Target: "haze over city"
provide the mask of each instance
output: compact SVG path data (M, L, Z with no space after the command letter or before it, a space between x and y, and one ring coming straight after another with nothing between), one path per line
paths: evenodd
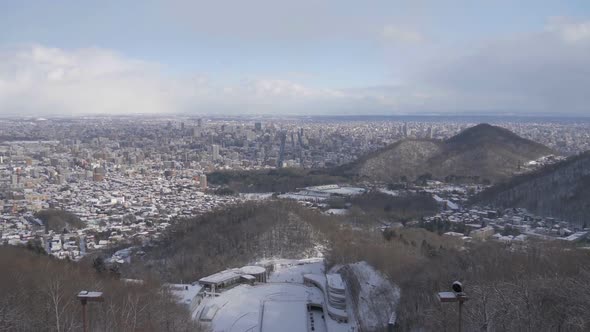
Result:
M0 115L47 115L163 113L212 114L389 114L466 114L587 115L590 95L590 5L587 1L431 1L246 1L172 1L5 1L0 6Z

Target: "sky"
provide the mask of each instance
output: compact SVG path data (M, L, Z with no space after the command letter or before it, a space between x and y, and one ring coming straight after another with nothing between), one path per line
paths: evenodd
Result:
M387 0L278 0L218 1L183 0L53 1L5 0L0 2L0 115L95 114L200 114L237 115L248 114L329 115L468 114L564 115L590 116L590 1L584 0L417 0L409 1Z

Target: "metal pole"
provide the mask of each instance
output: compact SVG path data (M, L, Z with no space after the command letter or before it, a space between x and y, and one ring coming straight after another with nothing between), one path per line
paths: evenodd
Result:
M87 328L86 313L86 302L87 302L84 298L82 301L81 299L82 309L82 316L83 328L83 332L88 332Z
M459 315L459 319L458 330L460 332L462 331L462 306L463 302L460 298L458 302L459 306L459 312L458 310Z

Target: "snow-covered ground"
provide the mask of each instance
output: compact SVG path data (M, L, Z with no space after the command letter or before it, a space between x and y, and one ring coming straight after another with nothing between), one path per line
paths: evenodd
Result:
M268 277L267 283L258 283L254 285L241 284L225 291L215 297L205 297L200 304L193 312L193 318L209 326L213 332L237 332L256 331L267 332L272 331L289 332L314 331L343 332L357 331L356 325L352 323L340 323L332 319L325 310L325 297L322 290L318 287L305 285L303 276L309 274L325 277L325 268L323 259L319 258L300 260L293 260L281 259L257 263L266 266L272 265L274 270ZM348 316L352 316L351 310Z
M308 201L315 202L324 201L328 199L330 195L322 196L308 194L292 193L285 193L287 194L282 194L277 196L278 198L285 199L291 199L301 201Z
M400 196L400 195L399 191L395 190L389 190L385 188L378 188L379 192L389 195L394 196Z
M271 192L267 192L269 193L242 193L241 192L240 197L247 200L265 200L270 199L273 197L273 193Z
M329 209L325 211L324 210L324 214L329 215L346 215L350 212L349 211L348 209Z

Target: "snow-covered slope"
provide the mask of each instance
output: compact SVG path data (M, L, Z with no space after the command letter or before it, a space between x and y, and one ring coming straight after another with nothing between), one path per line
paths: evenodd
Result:
M356 319L361 331L381 331L385 330L392 315L395 311L400 298L400 292L398 287L392 283L383 275L366 262L360 262L337 267L333 269L342 275L347 285L352 300L352 304Z

